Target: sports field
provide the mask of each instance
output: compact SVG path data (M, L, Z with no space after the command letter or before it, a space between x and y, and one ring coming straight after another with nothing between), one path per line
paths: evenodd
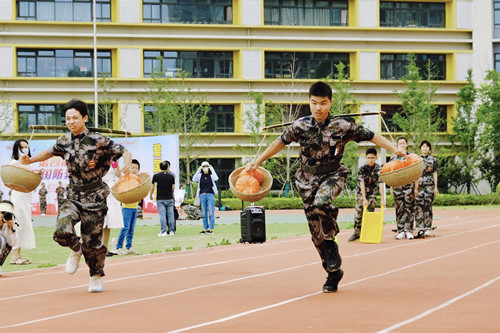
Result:
M308 235L269 240L262 244L239 244L175 252L118 258L107 263L103 294L88 294L88 269L83 261L75 275L65 274L63 266L8 273L0 278L1 289L0 302L1 307L0 330L11 332L81 332L85 331L160 332L376 332L497 332L500 325L497 305L500 294L500 265L497 257L500 252L500 211L491 209L447 210L435 209L437 236L413 240L395 240L391 224L385 226L381 244L347 243L352 230L343 230L338 236L345 274L337 293L325 294L320 291L326 276L321 267L318 256Z

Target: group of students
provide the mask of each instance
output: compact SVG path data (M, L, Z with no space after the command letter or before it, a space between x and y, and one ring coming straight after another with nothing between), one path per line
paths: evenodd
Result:
M431 230L433 218L432 206L435 196L438 192L437 174L438 166L436 158L430 154L431 146L429 141L425 140L420 143L421 155L423 162L423 171L421 177L416 181L400 187L390 188L391 194L394 198L394 204L396 212L397 230L396 239L408 239L419 238L433 235ZM367 148L366 153L366 163L361 166L358 171L358 182L356 190L356 212L354 222L354 232L348 241L354 241L360 238L364 206L369 211L373 212L376 206L377 186L381 196L381 206L385 206L385 192L383 184L380 180L379 175L381 168L376 162L377 158L377 152L375 148ZM408 140L404 137L399 137L397 141L398 148L406 154L403 156L393 155L390 160L405 159L408 154ZM418 231L417 236L413 235L413 227L415 221Z

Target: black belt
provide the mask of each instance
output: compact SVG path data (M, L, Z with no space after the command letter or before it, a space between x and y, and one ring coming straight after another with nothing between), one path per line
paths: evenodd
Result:
M323 174L331 172L338 170L340 164L338 160L334 160L331 164L319 166L310 166L302 164L301 165L301 169L305 172L315 174Z
M104 183L100 180L89 184L81 185L76 184L72 183L69 183L70 188L74 190L76 192L83 192L101 187Z

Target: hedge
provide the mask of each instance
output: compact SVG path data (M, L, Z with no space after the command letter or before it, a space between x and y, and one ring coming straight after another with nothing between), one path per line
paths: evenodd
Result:
M462 194L458 195L448 194L438 194L435 199L434 206L451 206L474 205L489 205L494 196L493 194L487 195L476 195ZM269 197L269 196L253 204L256 206L262 206L268 210L293 209L303 209L302 201L300 197L285 198ZM355 208L355 196L345 196L343 197L337 197L333 203L336 207L343 208ZM242 210L242 200L235 198L222 198L221 200L222 206L226 206L233 210ZM394 207L394 202L393 197L389 195L386 199L386 203L387 207ZM496 197L494 204L500 204L500 196ZM243 207L249 206L252 203L245 202ZM380 204L380 196L377 199L377 204ZM193 203L193 199L187 201L192 204ZM218 204L218 199L216 196L216 204Z

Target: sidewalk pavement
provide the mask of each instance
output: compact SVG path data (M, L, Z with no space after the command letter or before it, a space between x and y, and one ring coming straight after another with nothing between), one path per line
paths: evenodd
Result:
M266 224L279 223L307 223L307 221L303 210L266 210L265 212ZM215 214L216 217L215 224L240 224L240 210L235 210L233 211L216 211ZM45 216L33 215L33 227L54 227L56 222L56 215L47 215ZM144 219L137 219L137 225L160 225L158 214L151 214L144 214ZM339 215L337 221L342 222L353 223L355 210L353 209L340 209ZM386 209L384 215L384 222L394 222L395 220L394 209ZM177 220L177 225L201 225L203 220L199 219L200 220Z

